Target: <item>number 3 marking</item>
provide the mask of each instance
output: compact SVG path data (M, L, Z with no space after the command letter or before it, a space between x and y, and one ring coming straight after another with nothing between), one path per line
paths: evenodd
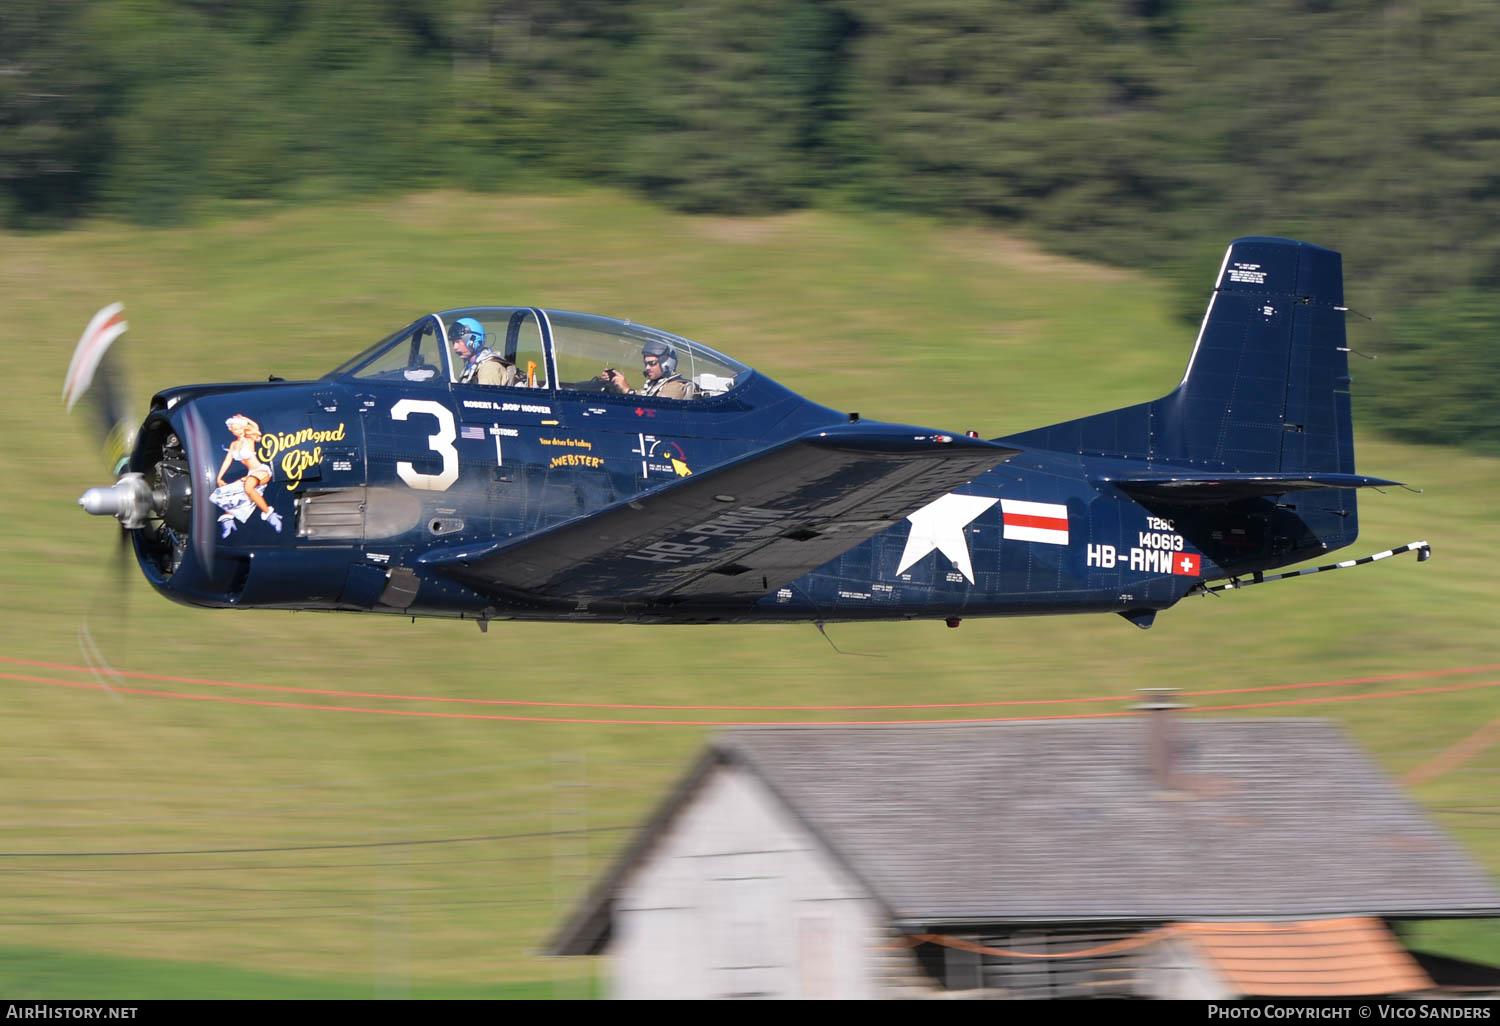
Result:
M442 456L442 471L438 474L426 474L416 471L412 463L407 461L398 461L396 465L397 477L414 489L445 491L457 480L459 469L458 454L452 443L456 437L455 423L450 409L433 400L402 399L391 408L392 420L405 421L412 412L431 415L438 421L439 429L436 433L428 436L429 447Z

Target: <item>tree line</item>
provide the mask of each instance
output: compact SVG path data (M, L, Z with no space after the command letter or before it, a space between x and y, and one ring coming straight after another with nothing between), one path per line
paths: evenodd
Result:
M1344 252L1349 302L1378 318L1351 337L1386 358L1361 375L1357 393L1385 425L1408 437L1500 452L1500 417L1489 391L1500 378L1500 300L1500 6L1472 0L692 0L8 0L0 10L0 220L12 228L47 227L90 213L161 225L189 220L218 198L309 202L346 193L453 185L474 189L543 188L562 180L613 183L680 210L753 215L809 205L908 211L1023 230L1059 252L1163 273L1182 283L1184 316L1198 317L1209 272L1229 238L1245 234L1294 235Z

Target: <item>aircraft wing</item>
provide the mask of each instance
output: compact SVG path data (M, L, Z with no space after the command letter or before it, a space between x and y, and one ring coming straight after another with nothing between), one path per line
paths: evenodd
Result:
M1020 451L970 437L932 434L930 430L881 424L849 424L800 436L524 538L430 552L421 561L426 567L485 593L516 599L588 602L661 602L747 603L809 572Z

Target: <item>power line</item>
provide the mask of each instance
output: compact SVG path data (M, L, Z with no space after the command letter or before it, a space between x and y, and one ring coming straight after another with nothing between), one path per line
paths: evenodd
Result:
M0 874L22 875L153 873L159 874L208 873L257 873L277 871L307 872L375 868L380 869L419 866L472 866L497 863L505 864L552 861L553 855L549 853L542 855L514 855L492 858L469 858L445 860L384 860L376 862L313 864L274 864L244 863L229 865L191 866L174 865L162 866L90 866L86 867L45 865L41 867L0 868Z
M399 916L440 913L455 907L462 908L503 906L510 908L545 906L555 908L557 903L546 899L520 900L505 899L416 904L405 904L396 910L383 911L364 905L299 906L277 914L258 914L201 918L40 921L0 920L0 927L84 927L209 924L241 922L334 919L350 918L377 919ZM298 914L298 910L315 911L312 915Z
M117 671L119 677L222 688L337 697L487 706L589 709L674 711L881 711L925 709L972 708L1135 701L1138 695L1119 695L983 701L885 704L759 705L596 703L519 699L493 699L351 691L235 682L124 671ZM1200 697L1343 686L1485 672L1500 669L1499 663L1469 667L1436 669L1300 683L1179 692L1181 697ZM77 672L89 672L89 667L0 656L0 662ZM0 673L0 677L25 681L61 684L73 683L55 679ZM616 721L569 720L563 722L612 722Z
M608 832L633 829L634 823L601 827L591 827L584 830L542 831L514 834L485 835L466 837L342 843L336 844L172 850L41 852L0 852L0 858L63 858L225 854L378 848L518 840L552 837L561 834Z
M876 724L908 725L925 723L952 724L1123 717L1140 715L1138 711L1129 710L1101 713L1083 713L1020 717L981 717L863 720L794 721L680 720L642 720L583 717L540 717L469 713L455 713L285 702L172 692L114 686L110 691L174 699L358 714L487 721L603 725L720 727L731 726L854 726ZM1397 691L1255 703L1196 707L1195 712L1268 708L1452 692L1500 685L1500 680L1479 683ZM98 690L106 686L101 684L0 673L0 677L81 689ZM1244 691L1231 689L1205 694L1230 694ZM1452 672L1474 672L1472 668L1464 671L1433 671L1433 675Z

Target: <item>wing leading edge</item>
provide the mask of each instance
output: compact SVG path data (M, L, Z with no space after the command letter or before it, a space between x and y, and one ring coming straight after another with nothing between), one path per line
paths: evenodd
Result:
M576 603L577 607L653 603L745 604L794 580L905 518L908 514L1016 454L1018 450L982 440L884 424L849 424L808 434L699 473L525 538L429 552L421 561L429 569L501 598Z

